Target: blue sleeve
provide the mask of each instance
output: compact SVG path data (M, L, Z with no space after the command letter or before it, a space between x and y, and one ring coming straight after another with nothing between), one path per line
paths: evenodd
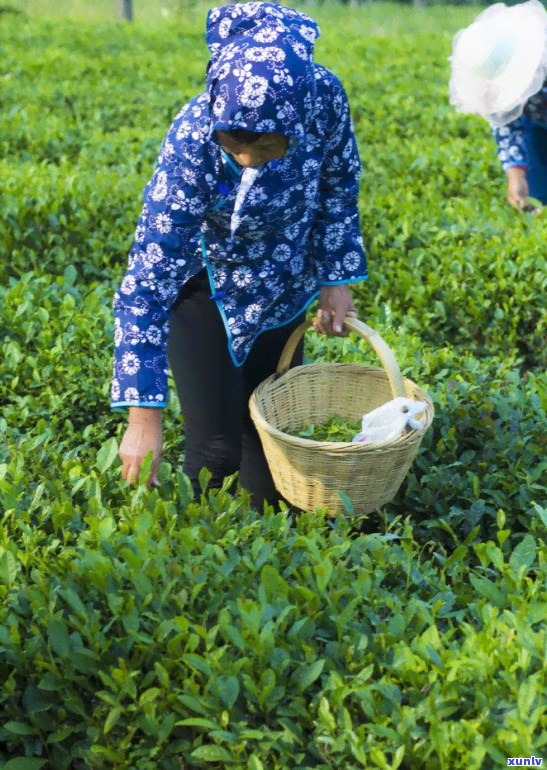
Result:
M188 138L191 127L176 120L168 131L153 175L144 192L143 206L136 230L134 243L130 251L127 271L114 297L115 335L115 350L111 397L111 407L146 406L164 407L167 402L167 386L168 364L166 351L170 310L183 284L188 262L194 258L198 248L202 222L208 199L208 193L203 162L198 150Z
M358 205L359 183L361 172L361 164L346 93L340 81L334 75L329 98L330 126L326 153L321 172L319 191L319 208L312 230L315 269L321 285L333 285L359 281L367 279L367 265L360 228L360 221Z
M526 144L525 127L523 116L501 128L492 127L492 133L496 141L498 157L504 172L509 168L516 165L528 167L528 156Z

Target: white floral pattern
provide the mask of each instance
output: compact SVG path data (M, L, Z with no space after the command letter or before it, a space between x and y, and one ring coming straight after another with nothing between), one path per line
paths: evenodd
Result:
M162 213L157 216L155 221L155 225L159 232L163 234L169 233L172 229L172 221L170 216L166 213Z
M133 353L127 352L123 354L121 361L121 370L124 374L133 375L139 371L140 367L140 362L138 356Z
M527 122L535 123L547 129L547 80L540 91L529 99L524 108L522 115L512 122L502 127L490 127L496 142L498 155L503 171L518 164L528 168L529 160L526 126Z
M112 406L143 405L166 406L168 368L166 350L170 311L183 285L205 266L209 269L214 296L227 328L229 349L236 366L243 364L258 333L287 323L307 306L325 283L350 283L366 279L366 262L360 230L357 200L361 168L347 97L340 81L330 72L313 61L313 44L320 33L314 21L303 13L271 3L252 2L212 9L208 17L206 38L211 54L206 90L191 100L176 116L165 137L153 176L145 189L143 205L125 275L114 298L115 326L115 358L111 394ZM215 129L239 127L261 131L277 131L290 137L289 149L283 159L261 166L254 174L242 175L241 169L222 152L216 141Z

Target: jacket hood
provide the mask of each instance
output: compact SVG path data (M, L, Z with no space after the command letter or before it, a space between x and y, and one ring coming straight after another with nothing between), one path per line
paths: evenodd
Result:
M211 56L207 69L206 80L210 103L211 134L218 129L228 130L242 128L252 131L277 132L285 135L303 138L312 120L315 94L314 44L320 33L319 27L311 17L292 9L270 2L250 2L212 9L207 16L206 40Z

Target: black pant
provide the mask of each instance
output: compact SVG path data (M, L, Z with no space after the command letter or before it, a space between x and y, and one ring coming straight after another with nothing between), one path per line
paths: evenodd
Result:
M259 437L249 412L249 398L258 384L275 371L283 348L293 330L305 319L305 313L286 326L262 333L256 340L243 366L235 367L229 352L225 327L215 302L211 298L211 293L206 271L202 272L185 284L171 312L168 346L169 363L176 385L184 420L185 438L185 455L183 471L190 478L195 494L200 495L198 476L204 466L212 473L210 487L219 488L225 477L239 471L239 483L252 494L254 506L261 511L265 501L274 506L281 496L276 490L263 451ZM292 366L303 364L303 341L301 341L293 358Z

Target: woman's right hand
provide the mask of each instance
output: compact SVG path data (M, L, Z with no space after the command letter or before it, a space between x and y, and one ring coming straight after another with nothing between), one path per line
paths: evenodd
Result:
M509 204L515 208L528 212L536 209L528 199L529 193L529 189L526 177L526 172L523 168L515 167L511 167L507 169L508 185L507 197Z
M122 477L132 485L138 481L141 465L144 459L149 453L153 451L153 460L150 477L147 482L147 486L160 486L157 474L162 455L163 444L162 409L157 407L129 407L129 422L121 443L119 451L119 456L122 462Z

